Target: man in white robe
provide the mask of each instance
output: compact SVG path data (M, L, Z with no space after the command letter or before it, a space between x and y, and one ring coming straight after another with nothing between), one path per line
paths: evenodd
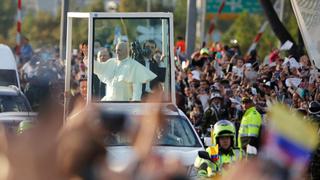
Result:
M107 94L102 98L102 101L140 101L142 92L142 84L150 81L157 77L155 74L133 59L128 56L128 44L124 42L121 42L117 44L115 49L116 53L116 57L112 58L105 62L94 61L93 72L97 75L100 80L106 84L106 90Z

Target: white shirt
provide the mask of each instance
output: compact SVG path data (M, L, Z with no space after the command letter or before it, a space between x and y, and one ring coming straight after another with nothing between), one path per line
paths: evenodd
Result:
M210 98L211 97L207 94L200 94L199 93L198 98L200 101L202 105L203 110L207 109L209 107L209 103L208 102Z
M233 66L232 68L232 72L236 75L242 78L243 76L243 68L240 68L236 66Z
M30 61L25 64L24 65L22 68L23 73L26 74L27 78L32 78L32 77L37 75L37 71L35 67L33 67L30 63Z
M107 94L102 98L102 101L140 101L142 92L142 84L150 81L156 77L156 75L139 63L131 58L127 58L120 61L115 58L112 58L105 62L100 62L94 61L94 68L93 66L94 73L98 76L100 80L106 84L106 90Z

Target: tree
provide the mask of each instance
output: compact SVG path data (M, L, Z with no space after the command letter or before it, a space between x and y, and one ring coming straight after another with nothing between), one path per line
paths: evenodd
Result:
M24 17L22 27L22 34L28 37L29 38L31 43L35 48L44 46L45 45L55 45L59 44L59 40L60 36L59 37L60 29L59 30L60 23L60 19L57 17L52 16L52 15L47 12L38 12L36 16L35 14L31 12L30 12ZM16 33L14 28L13 26L9 34L13 34L12 35Z
M15 22L16 15L15 17L17 6L17 5L16 1L11 1L13 0L8 1L4 0L0 0L0 5L1 3L0 10L0 25L1 23L0 30L1 34L0 35L0 39L2 39L6 41L9 37L9 32L10 28L14 25L16 21Z
M121 0L119 6L119 11L122 12L144 12L148 9L145 8L147 7L146 4L146 0Z
M187 8L187 0L180 0L176 2L176 5L174 11L174 27L175 37L179 36L184 37L185 37L186 30L186 26Z
M292 48L289 51L289 53L295 57L297 60L299 56L299 54L298 47L295 41L284 25L283 25L278 17L278 16L273 7L271 0L260 0L261 5L272 29L275 34L282 44L289 40L294 43L293 44Z
M151 0L151 12L173 12L174 16L174 32L176 36L180 36L184 37L185 36L186 26L187 3L187 1L186 0L182 0L176 1L176 3L174 7L168 7L163 5L162 1L159 1ZM122 12L145 12L146 10L147 4L146 0L121 0L120 3L119 11Z
M262 16L258 14L250 14L246 12L242 13L241 13L231 26L227 31L227 32L223 34L222 40L224 44L229 44L231 39L235 39L239 42L242 53L243 54L245 54L249 48L258 32L260 27L263 23L265 21L263 17L264 16ZM259 55L260 53L260 57L264 57L267 53L269 53L272 48L272 47L276 46L275 41L276 43L276 39L272 32L267 28L264 33L261 39L257 48L258 52Z

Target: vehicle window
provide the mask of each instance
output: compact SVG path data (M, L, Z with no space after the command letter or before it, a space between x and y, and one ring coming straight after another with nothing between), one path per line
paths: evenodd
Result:
M0 96L0 112L24 112L28 111L28 109L24 98L20 96Z
M92 85L92 99L97 102L143 102L144 97L151 94L156 90L162 90L165 95L165 101L170 102L171 98L170 90L171 86L170 59L170 48L169 27L169 18L131 18L94 18L93 25L94 36L93 41L93 56L91 62L93 64Z
M188 120L181 116L167 116L168 122L167 127L164 129L160 129L157 133L157 145L162 146L167 146L188 147L201 147L201 145L198 140L194 132L188 122L187 123ZM124 134L119 133L115 133L111 135L107 141L109 145L113 146L130 145L131 143L131 139Z
M9 70L1 69L0 72L0 86L6 86L13 85L18 86L17 78L16 78L17 76L15 70Z

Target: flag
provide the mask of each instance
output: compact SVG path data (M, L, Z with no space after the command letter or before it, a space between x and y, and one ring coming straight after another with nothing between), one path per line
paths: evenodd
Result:
M292 112L289 108L284 105L279 104L275 104L269 109L268 116L270 120L269 128L267 129L266 142L264 146L265 152L272 156L272 158L283 165L287 167L302 167L309 161L310 155L315 148L317 147L318 143L317 126L313 124L311 120L305 119L296 112Z
M210 157L213 162L215 162L219 160L219 148L217 143L215 146L210 146Z

